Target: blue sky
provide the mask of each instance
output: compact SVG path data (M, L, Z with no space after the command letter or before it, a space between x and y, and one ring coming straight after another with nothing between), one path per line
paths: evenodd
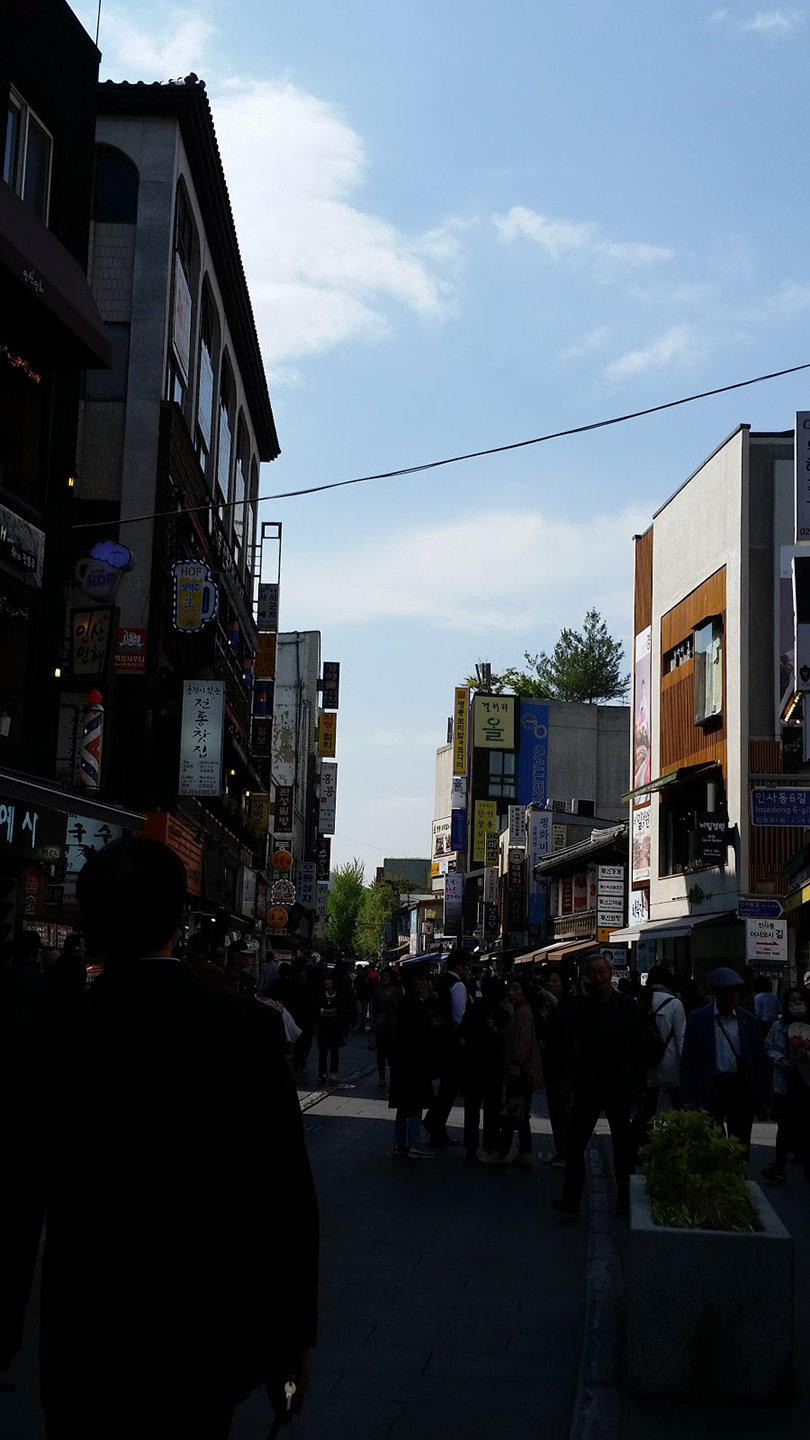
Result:
M100 39L103 78L158 80L195 70L208 84L267 368L283 455L262 473L263 494L388 469L577 425L809 360L810 270L804 55L810 36L810 7L636 0L511 0L497 8L478 0L233 0L186 6L103 2ZM601 432L408 478L267 505L263 516L284 524L281 627L321 629L324 657L342 662L336 860L361 855L370 874L384 855L428 854L435 749L443 741L454 686L482 657L498 668L553 643L562 624L577 625L590 604L629 642L633 532L741 420L758 429L786 429L808 401L808 379L800 375ZM94 32L97 0L75 0L78 16Z

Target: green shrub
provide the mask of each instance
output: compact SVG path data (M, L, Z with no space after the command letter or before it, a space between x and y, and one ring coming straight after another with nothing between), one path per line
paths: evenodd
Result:
M673 1111L657 1115L650 1132L649 1139L640 1156L655 1223L668 1227L753 1231L761 1228L747 1190L747 1160L743 1146L735 1139L729 1139L707 1113L700 1111Z

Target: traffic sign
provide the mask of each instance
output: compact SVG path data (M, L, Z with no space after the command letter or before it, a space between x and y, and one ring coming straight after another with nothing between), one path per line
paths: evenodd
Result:
M754 962L786 965L788 960L787 943L787 926L785 920L747 920L746 925L746 958L749 963Z
M739 896L737 904L737 915L739 919L759 920L764 919L780 919L783 914L783 909L779 900L770 898L749 897Z

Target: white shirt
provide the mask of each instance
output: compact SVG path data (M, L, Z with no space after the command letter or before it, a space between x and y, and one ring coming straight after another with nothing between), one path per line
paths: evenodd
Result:
M715 1001L714 1009L715 1022L716 1070L718 1074L736 1074L738 1070L738 1061L737 1056L741 1054L741 1046L739 1026L735 1011L721 1016Z
M467 1006L468 994L465 984L458 977L450 990L451 1011L453 1023L458 1028L462 1021Z

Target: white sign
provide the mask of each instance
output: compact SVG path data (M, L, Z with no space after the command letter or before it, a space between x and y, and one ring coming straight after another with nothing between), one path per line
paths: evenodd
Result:
M112 841L121 839L123 832L121 827L79 814L71 813L68 816L65 841L66 868L69 875L78 873L93 853L104 848Z
M466 777L460 776L453 776L451 786L451 810L466 810Z
M604 896L598 895L597 907L599 911L624 914L624 901L623 896Z
M525 825L526 807L522 805L509 805L508 812L509 846L523 848L525 843Z
M433 822L432 831L432 858L438 859L450 853L451 849L451 833L452 823L450 817Z
M188 382L191 341L192 313L191 294L179 256L175 254L173 331L172 335L173 347L185 381Z
M606 896L623 897L624 893L624 886L622 882L618 881L606 881L598 880L598 894L600 898Z
M444 901L444 930L449 933L460 928L462 917L463 883L463 874L455 872L447 873L445 878Z
M241 901L240 914L249 917L253 917L255 913L257 893L257 877L255 871L243 867L242 874Z
M492 866L484 868L483 889L483 903L497 904L498 874L497 868Z
M258 590L257 617L257 630L262 633L278 632L279 606L279 585L275 583L259 583Z
M634 884L638 882L649 881L651 874L651 805L633 811L632 862L632 879Z
M795 537L797 544L810 542L810 412L797 412L795 434Z
M750 920L746 922L746 957L748 962L779 964L787 964L788 959L787 942L787 922L783 919L778 920Z
M620 881L624 880L625 867L620 865L600 865L597 869L598 880L601 887L601 882Z
M337 762L321 761L319 821L318 828L321 835L333 835L335 830L336 816L337 773L338 767Z
M271 750L272 756L272 781L278 786L294 786L296 778L296 757L298 749L297 710L295 703L283 702L276 697L273 710Z
M180 756L179 795L201 797L220 796L222 789L222 759L225 683L221 681L207 681L184 680Z
M631 892L629 917L631 925L640 925L646 923L649 918L649 890L638 890Z
M315 907L316 893L317 866L315 862L299 862L297 869L297 896L298 902L304 909L311 910Z

